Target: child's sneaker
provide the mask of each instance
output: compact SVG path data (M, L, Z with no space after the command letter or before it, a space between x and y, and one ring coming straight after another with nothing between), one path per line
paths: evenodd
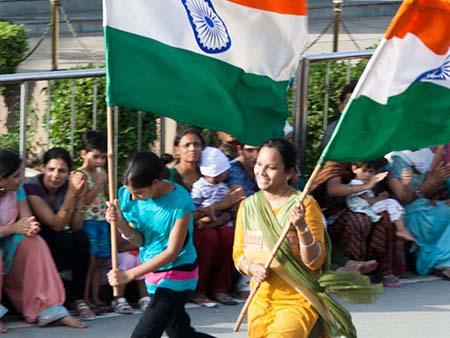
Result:
M140 298L138 302L139 307L142 312L146 312L145 311L149 304L151 300L152 299L148 296L146 296L141 298Z
M133 314L133 308L132 308L124 297L120 297L112 302L111 304L114 311L115 312L119 314Z

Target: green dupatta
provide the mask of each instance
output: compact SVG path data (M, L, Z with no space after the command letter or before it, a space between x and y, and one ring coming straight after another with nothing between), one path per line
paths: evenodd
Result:
M326 256L322 269L322 273L318 274L310 270L292 256L288 242L285 240L275 256L277 260L293 280L311 292L323 306L316 306L312 303L318 313L323 326L331 337L341 337L356 338L357 334L349 312L330 295L331 292L350 303L374 303L377 294L383 291L382 285L371 285L368 277L356 272L335 272L330 270L331 258L331 243L328 235L325 230L325 240ZM245 224L258 224L262 232L265 244L269 249L273 248L281 233L284 225L289 221L290 211L297 201L300 194L296 193L289 198L280 210L277 218L273 213L269 204L261 190L245 200L243 204L245 209ZM322 308L328 309L328 314Z

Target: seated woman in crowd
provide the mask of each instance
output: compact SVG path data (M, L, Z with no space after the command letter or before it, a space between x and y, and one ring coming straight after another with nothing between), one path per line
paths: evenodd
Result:
M231 250L233 239L233 231L223 232L216 231L215 226L199 229L196 224L194 232L194 241L198 255L199 271L199 278L194 298L194 302L209 307L217 305L207 297L206 293L208 280L213 284L215 290L228 290L231 286L231 271L232 267L231 256L229 261L220 256L215 253ZM170 180L183 186L190 192L194 183L201 177L199 165L202 150L204 146L204 141L198 129L192 128L186 128L178 132L174 141L175 155L177 163L174 167L169 169L170 173ZM221 202L218 211L226 209L234 204L231 198L232 194L228 194ZM229 301L224 298L220 300Z
M352 212L347 209L345 202L346 197L359 192L373 188L379 179L375 176L364 185L348 185L354 176L349 163L326 162L313 185L313 195L317 200L322 208L329 224L328 229L334 245L333 250L333 259L335 264L343 267L342 271L358 271L362 273L370 273L374 272L377 279L382 281L385 286L395 287L400 285L400 281L394 273L399 274L405 271L404 242L396 237L396 229L395 224L390 222L387 215L383 213L381 219L377 222L372 222L369 216L363 213Z
M40 230L39 223L35 221L27 202L25 192L21 185L23 178L23 169L22 161L17 154L0 149L0 247L2 256L0 260L0 295L2 290L9 298L13 306L24 316L26 321L32 323L37 322L39 326L55 323L77 328L85 328L85 324L72 317L63 305L65 298L64 287L56 268L47 245L38 234ZM4 316L7 310L4 306L0 305L0 317ZM4 326L0 321L0 332L7 332Z
M428 148L413 152L409 151L393 152L388 155L392 168L392 175L389 180L390 187L395 196L405 207L405 223L408 229L415 237L418 248L416 267L419 274L424 275L434 272L446 279L450 279L450 214L449 195L444 181L450 177L450 166L439 163L432 171L433 153ZM409 180L402 179L405 173L409 173Z
M74 308L79 312L79 316L84 319L91 319L96 316L83 299L90 256L89 241L86 235L81 229L84 218L83 211L85 206L84 199L87 189L84 173L79 172L71 173L72 161L68 152L62 148L52 148L44 154L42 173L28 180L24 186L33 212L41 224L41 235L48 244L58 271L63 273L63 280L67 281L65 286L68 297L73 303ZM71 282L69 277L64 276L67 271L71 271Z
M346 204L351 211L363 213L369 216L374 223L381 219L380 213L387 212L391 222L395 223L397 231L396 236L407 241L414 241L414 238L406 228L403 219L404 209L396 199L389 198L389 193L385 190L376 195L372 189L368 189L357 193L352 194L346 197ZM366 184L371 179L376 176L379 181L384 180L388 173L387 171L376 174L376 161L369 161L371 162L352 163L351 168L355 176L356 177L349 182L352 187Z

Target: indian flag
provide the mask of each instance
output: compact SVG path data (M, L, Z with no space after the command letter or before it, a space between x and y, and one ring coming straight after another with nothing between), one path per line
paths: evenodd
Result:
M271 137L282 135L285 121L288 115L286 99L288 82L295 72L299 56L304 46L307 31L306 0L129 0L103 0L107 72L107 98L109 105L125 106L170 117L179 121L215 130L225 131L235 136L242 142L256 145Z
M364 71L327 147L322 155L320 162L327 160L355 162L378 158L393 150L415 150L428 146L444 144L450 142L450 0L405 0L386 32L384 38L375 52Z

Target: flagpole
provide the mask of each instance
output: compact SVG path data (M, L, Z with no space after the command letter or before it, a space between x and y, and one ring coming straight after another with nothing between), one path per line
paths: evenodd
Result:
M269 269L271 264L289 231L292 225L289 222L283 229L275 245L272 249L270 258L266 262L264 265L264 269ZM239 329L250 304L259 288L261 283L257 281L255 287L251 291L236 321L234 329L235 332L239 331ZM309 192L314 181L321 168L321 164L319 161L316 165L303 190L297 203L301 204Z
M112 205L116 197L116 183L114 175L114 159L113 124L113 110L109 105L107 108L107 148L108 170L108 179L109 201ZM113 221L110 225L111 253L112 269L117 269L118 265L117 254L118 256L117 247L117 234L116 225ZM119 296L119 289L117 286L113 288L113 293L114 297Z

